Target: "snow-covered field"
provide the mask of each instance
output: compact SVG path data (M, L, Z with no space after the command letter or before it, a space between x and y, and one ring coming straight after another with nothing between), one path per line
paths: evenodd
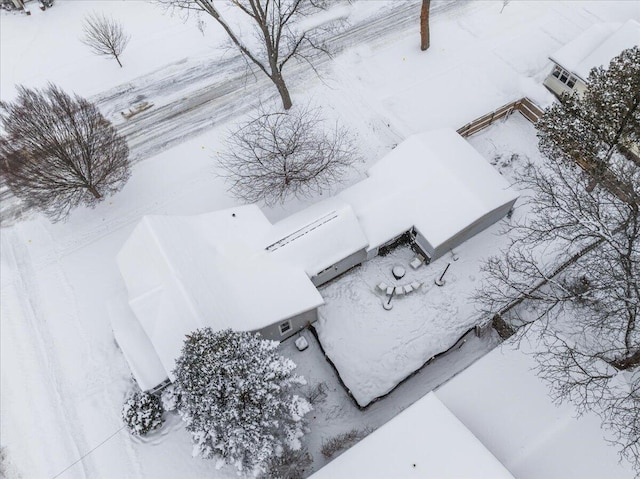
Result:
M165 145L162 135L151 135L147 145L143 129L135 136L142 150L155 152L150 156L141 155L125 188L93 209L79 209L64 223L53 224L38 215L1 231L0 435L3 473L11 478L165 478L236 477L232 470L216 471L212 462L192 458L190 440L180 423L171 419L163 430L143 440L132 438L123 430L119 415L123 399L132 386L128 368L112 337L105 304L111 297L124 293L114 257L137 221L145 214L195 214L236 205L215 173L215 153L220 150L227 123L216 121L216 101L193 105L200 136L188 136L195 122L181 127L180 118L169 120L173 110L166 109L162 121L175 121L173 142ZM369 165L410 133L441 126L457 126L526 94L544 104L551 98L540 84L550 67L547 55L593 23L640 18L637 2L621 1L512 2L499 14L503 2L433 3L431 47L427 54L418 50L417 20L396 23L361 45L355 34L340 54L323 65L321 79L313 74L298 75L291 88L294 102L314 101L360 134L360 146L367 160L350 181L355 181ZM31 3L32 16L0 13L0 99L13 99L16 85L40 86L50 80L71 91L100 98L111 119L119 115L120 95L129 95L125 103L141 94L153 100L165 74L180 84L180 65L212 69L211 60L233 57L234 53L221 47L225 37L210 21L203 35L192 21L166 16L156 7L143 1L56 1L54 7L42 13ZM92 9L112 13L121 19L132 35L120 69L114 61L95 57L79 41L82 15ZM352 22L387 17L395 2L362 0L351 5ZM371 405L370 412L385 408L386 419L406 404L399 393L413 387L408 381L383 401ZM496 136L479 136L470 141L489 159L505 150ZM230 99L223 121L236 121L249 102L240 94ZM311 198L266 210L273 222L315 200ZM197 75L181 90L183 98L194 96L207 78ZM241 94L253 79L234 85ZM180 103L182 97L171 90L171 100ZM505 142L513 132L504 131Z

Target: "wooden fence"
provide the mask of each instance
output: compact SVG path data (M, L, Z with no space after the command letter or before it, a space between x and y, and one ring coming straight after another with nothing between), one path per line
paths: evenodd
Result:
M525 97L505 105L465 125L456 131L461 135L466 138L489 126L497 120L501 118L507 117L515 111L519 111L526 119L533 123L537 122L543 113L543 110L539 107L530 99Z

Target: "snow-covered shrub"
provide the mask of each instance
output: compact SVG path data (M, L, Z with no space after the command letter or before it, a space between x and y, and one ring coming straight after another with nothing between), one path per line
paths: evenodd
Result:
M131 434L138 435L144 435L162 425L162 419L163 409L159 398L144 392L135 392L127 398L123 406L122 413L122 418Z
M174 411L177 407L177 402L178 398L173 383L162 390L161 397L162 406L165 411Z
M291 360L278 355L278 342L262 340L259 334L227 330L215 332L209 327L195 331L187 337L181 355L176 362L174 387L178 398L177 408L192 436L194 444L194 455L218 460L217 465L232 464L242 473L255 475L266 471L272 458L301 448L300 440L306 427L304 417L311 409L310 402L294 393L295 388L306 383L303 378L294 374L295 365Z
M322 443L321 451L324 457L328 459L332 458L339 452L341 452L351 447L368 435L371 431L367 428L363 430L353 429L347 432L339 434Z
M268 465L266 473L261 477L264 479L302 479L307 476L313 462L313 458L306 448L302 447L301 449L295 451L290 449L285 449L280 456L273 456Z

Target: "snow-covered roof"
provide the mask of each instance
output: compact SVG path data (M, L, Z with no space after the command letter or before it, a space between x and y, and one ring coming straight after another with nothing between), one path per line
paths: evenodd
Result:
M503 479L514 478L507 470L457 418L447 408L432 392L411 406L313 475L313 479L355 478L360 477L370 479L382 478L477 479Z
M640 44L640 23L631 19L621 26L617 24L596 24L586 30L573 40L565 45L551 56L551 60L580 77L585 82L591 69L602 66L607 67L612 59L618 55L624 50Z
M600 418L594 413L586 413L578 418L576 409L569 403L555 405L549 394L549 387L536 373L536 361L531 355L545 346L542 342L522 340L515 344L509 341L494 350L439 388L435 394L459 420L517 477L523 479L554 478L634 478L630 464L620 463L616 449L605 440Z
M363 232L351 206L335 198L331 198L313 205L276 223L266 238L265 247L275 258L303 268L309 276L313 276L344 258L368 246L368 242Z
M154 347L166 371L170 374L183 343L185 335L197 328L209 326L215 329L257 330L282 320L315 308L324 302L302 268L275 259L264 249L262 242L272 226L256 205L241 207L190 217L150 216L143 218L119 253L117 260L129 294L129 304Z
M339 197L352 206L369 241L371 247L376 247L415 226L435 249L440 245L491 211L515 200L517 196L516 192L509 188L509 184L471 145L452 129L439 129L411 136L375 164L368 172L368 178L343 191Z
M168 375L149 338L124 298L124 294L113 298L107 305L110 320L115 338L123 353L138 384L142 390L148 390L153 388L164 381Z

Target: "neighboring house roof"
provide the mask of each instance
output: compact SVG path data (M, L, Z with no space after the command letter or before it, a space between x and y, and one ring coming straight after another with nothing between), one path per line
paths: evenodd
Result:
M405 410L314 474L311 479L355 478L360 477L369 479L384 478L408 478L503 479L514 478L507 470L457 418L447 408L434 394L430 393Z
M117 260L129 294L129 303L157 353L165 369L170 375L182 347L185 335L196 329L209 326L215 329L257 330L317 307L324 301L302 268L274 259L261 244L271 225L256 205L242 207L190 217L148 216L136 227L118 255Z
M626 49L640 45L640 23L630 18L625 24L596 24L586 30L573 40L565 45L550 57L552 61L580 77L584 82L593 68L602 66L607 67L612 59Z
M586 413L578 418L576 409L569 403L556 406L549 395L549 385L536 375L536 362L532 354L544 347L544 342L522 340L516 343L508 342L494 350L439 388L435 394L463 424L519 479L558 478L604 478L631 479L635 476L629 463L620 463L616 448L606 441L600 420L595 413Z
M414 135L405 140L372 167L368 172L369 178L343 191L338 196L352 206L372 247L379 246L414 226L424 235L431 245L436 248L493 210L515 200L518 196L508 183L469 143L452 129L442 129Z
M331 198L313 205L276 223L266 237L265 246L274 258L303 268L310 277L315 275L354 253L367 248L368 241L361 228L357 218L351 206L335 198Z

